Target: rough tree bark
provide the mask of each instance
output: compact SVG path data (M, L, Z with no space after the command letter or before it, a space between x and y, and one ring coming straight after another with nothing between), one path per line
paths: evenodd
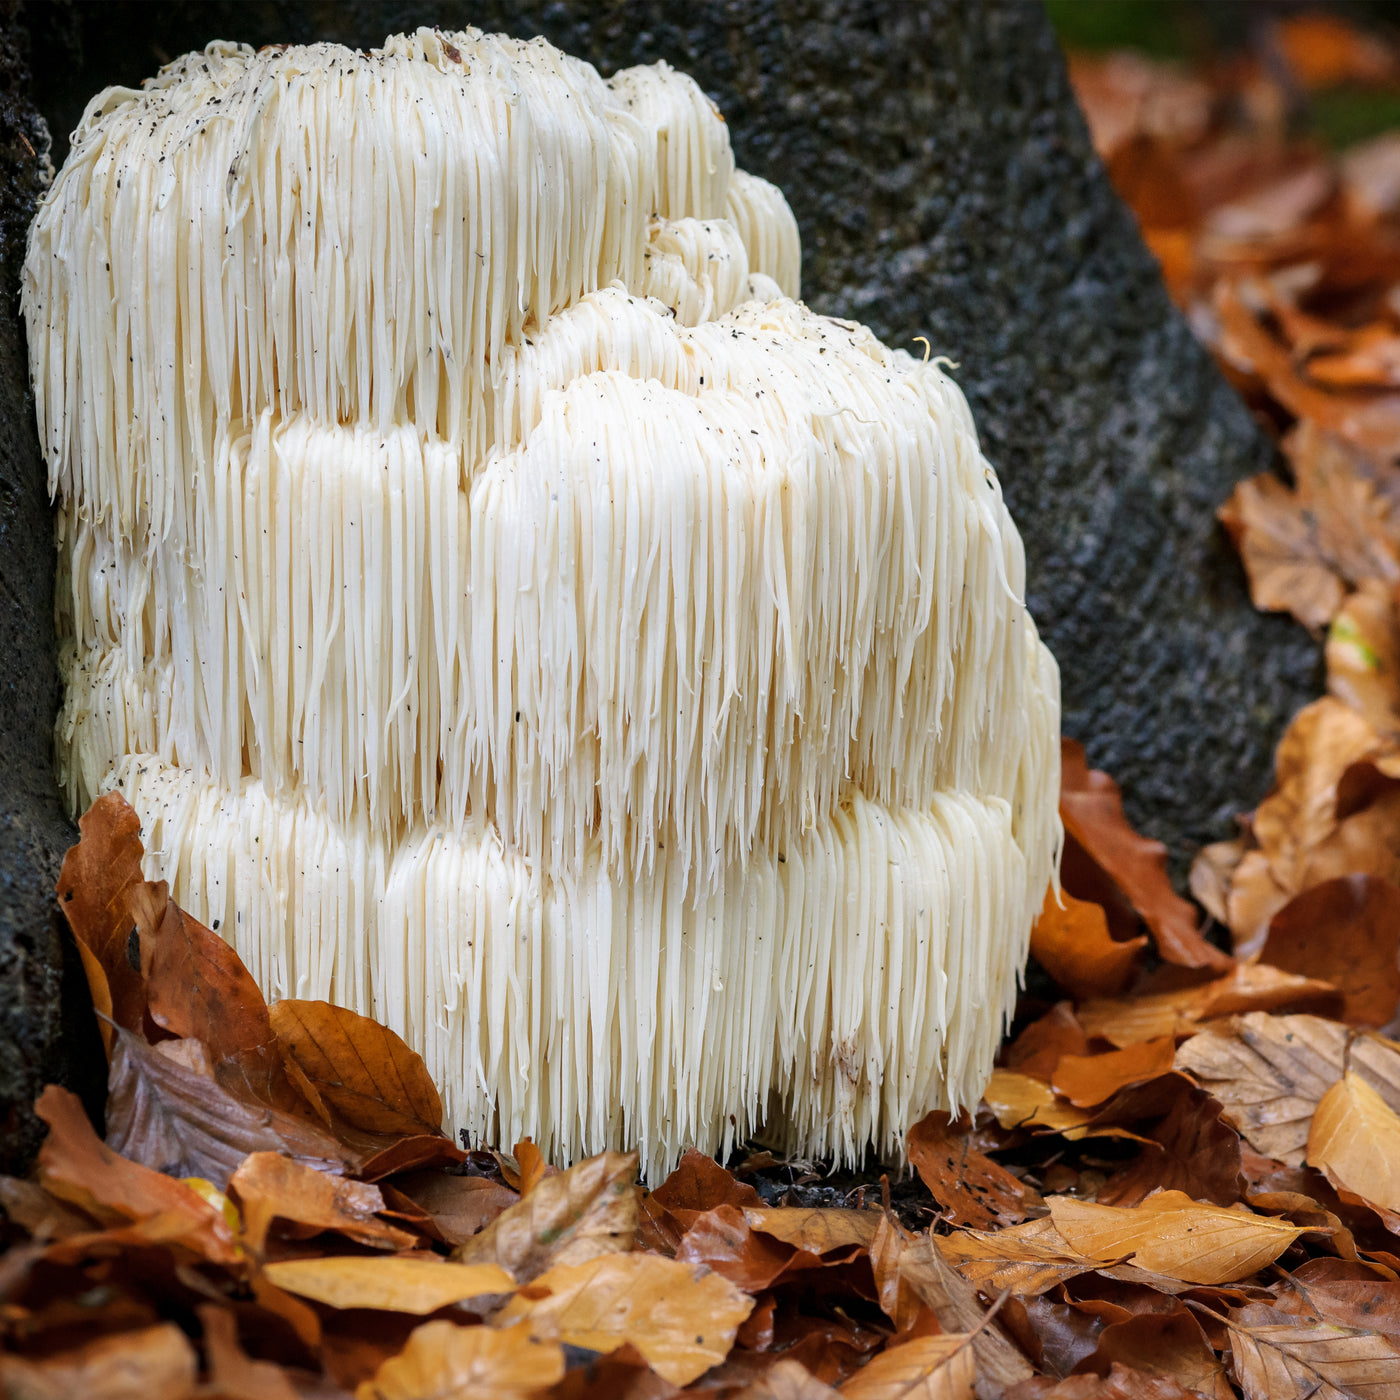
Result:
M693 0L566 0L431 0L151 3L116 0L103 5L29 4L35 100L57 134L68 131L99 86L140 81L164 59L219 37L259 44L327 38L365 48L420 22L538 34L608 71L662 57L696 75L728 117L740 164L781 184L802 226L804 295L817 310L868 322L886 342L911 347L917 334L953 360L1028 547L1032 609L1063 670L1066 729L1122 781L1131 818L1169 843L1178 875L1198 844L1228 831L1231 815L1262 796L1281 725L1317 689L1317 647L1288 621L1255 615L1212 513L1237 479L1268 467L1271 449L1169 303L1153 262L1093 153L1052 33L1041 9L1022 0ZM27 521L5 535L6 614L0 644L35 684L28 700L0 717L0 767L43 771L54 699L51 631L43 626L52 553L34 505L38 453L20 409L12 259L7 260L0 387L16 468ZM51 792L32 782L4 799L16 831L51 809ZM19 1081L3 1079L11 1023L0 1016L0 1099L17 1093ZM0 878L21 879L19 851L0 854Z

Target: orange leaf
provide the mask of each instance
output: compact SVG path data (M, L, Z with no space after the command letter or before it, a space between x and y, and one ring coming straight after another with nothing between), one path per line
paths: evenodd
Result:
M1120 1050L1096 1055L1067 1055L1060 1059L1051 1082L1056 1092L1078 1107L1090 1107L1104 1102L1119 1090L1170 1072L1175 1056L1175 1040L1172 1035L1132 1044Z
M635 1185L638 1153L606 1152L573 1165L567 1172L541 1177L531 1190L454 1251L453 1258L461 1262L492 1262L500 1265L519 1283L529 1282L556 1264L579 1264L604 1254L629 1251L634 1247L638 1222L638 1194Z
M325 1230L334 1230L362 1244L385 1249L411 1248L417 1237L374 1218L385 1206L378 1187L333 1177L273 1152L257 1152L248 1156L230 1180L229 1189L242 1205L246 1243L256 1253L261 1253L274 1219L287 1221L297 1236L308 1237Z
M271 1025L285 1055L300 1069L325 1104L349 1126L366 1132L392 1135L441 1134L442 1102L421 1057L392 1031L370 1019L323 1001L288 1000L277 1002L271 1010Z
M1360 874L1324 882L1298 895L1273 917L1261 958L1282 970L1330 982L1343 995L1342 1017L1351 1024L1378 1027L1388 1024L1400 1003L1400 889L1381 878Z
M54 1356L33 1359L0 1353L0 1390L7 1396L38 1399L81 1396L96 1400L142 1396L146 1400L183 1400L194 1394L199 1362L191 1343L174 1323L168 1323L100 1338Z
M1166 849L1162 843L1138 836L1125 821L1119 788L1107 774L1089 769L1082 746L1066 738L1062 742L1062 782L1060 808L1066 831L1116 884L1151 929L1159 952L1166 961L1189 967L1206 967L1222 970L1232 966L1230 957L1206 942L1199 933L1194 907L1175 893L1167 876Z
M1110 937L1106 915L1100 905L1078 900L1063 891L1058 900L1052 887L1031 933L1031 952L1050 975L1063 988L1076 998L1115 995L1127 985L1140 961L1147 941L1145 936L1121 942Z
M1291 1224L1247 1211L1197 1203L1179 1191L1163 1191L1130 1208L1112 1207L1066 1197L1051 1197L1047 1201L1056 1228L1073 1249L1087 1257L1109 1262L1132 1257L1138 1266L1195 1284L1223 1284L1247 1278L1277 1258L1304 1230Z
M434 1397L478 1396L492 1400L533 1400L563 1378L565 1369L564 1355L557 1342L536 1340L525 1328L496 1329L483 1326L463 1327L442 1319L417 1327L402 1352L383 1363L373 1377L358 1388L355 1400L430 1400Z
M1400 1117L1364 1079L1350 1070L1321 1099L1314 1115L1307 1143L1307 1162L1325 1173L1333 1184L1389 1214L1392 1227L1400 1221Z
M56 1198L76 1205L104 1223L140 1222L160 1216L167 1223L166 1238L182 1244L209 1261L229 1266L240 1258L232 1233L220 1212L182 1183L119 1156L99 1141L78 1098L69 1091L50 1084L42 1093L34 1109L50 1130L37 1159L39 1183Z
M890 1347L877 1354L859 1371L841 1386L839 1393L849 1400L929 1400L974 1400L975 1358L968 1334L957 1333L922 1337Z
M997 1224L1011 1224L1024 1220L1028 1205L1038 1204L1038 1196L1004 1168L971 1145L967 1125L953 1126L947 1112L935 1111L909 1129L906 1140L909 1159L951 1223L989 1229Z
M515 1292L515 1284L506 1272L494 1264L456 1264L433 1257L337 1256L297 1259L265 1264L263 1274L272 1283L285 1291L337 1309L368 1309L425 1315L467 1299Z
M523 1323L531 1336L610 1353L629 1341L658 1373L674 1385L687 1385L728 1355L738 1328L753 1308L753 1301L720 1276L651 1254L608 1254L577 1265L558 1265L539 1276L528 1290L516 1295L496 1318L502 1328Z

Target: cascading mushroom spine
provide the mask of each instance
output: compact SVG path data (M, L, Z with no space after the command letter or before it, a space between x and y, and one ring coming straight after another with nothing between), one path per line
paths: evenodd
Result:
M93 99L32 229L23 287L38 419L57 503L65 700L56 735L61 780L73 810L116 785L142 814L151 872L233 943L270 996L326 996L386 1021L427 1057L454 1124L485 1140L528 1134L561 1157L637 1142L654 1172L692 1143L714 1151L760 1129L799 1151L856 1160L869 1142L896 1154L914 1117L978 1098L1058 851L1058 673L1024 606L1024 555L962 396L945 372L800 304L798 227L777 187L734 168L726 125L696 84L662 63L602 77L541 41L419 30L365 54L326 44L258 51L223 43L171 63L139 91L115 88Z

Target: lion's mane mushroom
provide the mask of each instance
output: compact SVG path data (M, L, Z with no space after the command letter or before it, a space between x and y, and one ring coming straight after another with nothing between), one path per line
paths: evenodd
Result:
M797 303L797 227L778 189L734 169L725 124L695 83L660 63L609 79L541 42L422 30L366 55L326 44L261 52L219 43L171 64L139 92L113 88L93 100L33 228L23 287L39 425L60 507L60 610L67 691L57 733L60 775L73 811L116 785L142 814L151 871L233 944L270 996L327 997L386 1021L425 1055L454 1125L506 1143L527 1132L558 1157L636 1142L654 1172L690 1143L715 1151L760 1127L793 1149L854 1160L871 1141L890 1153L922 1112L974 1102L985 1080L1057 850L1058 674L1023 605L1023 552L959 391L942 371Z

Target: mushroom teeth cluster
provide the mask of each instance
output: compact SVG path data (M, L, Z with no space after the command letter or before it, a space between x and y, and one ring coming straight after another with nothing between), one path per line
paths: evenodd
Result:
M426 1057L453 1127L506 1143L528 1134L559 1159L635 1143L654 1174L690 1144L715 1152L760 1130L793 1151L854 1161L872 1144L897 1156L905 1128L928 1110L973 1104L983 1088L1058 849L1058 673L1025 608L1023 551L961 394L943 371L798 303L797 225L775 186L735 170L724 121L694 82L663 64L601 76L542 42L421 30L366 55L328 44L257 51L221 43L172 63L141 90L109 89L92 101L32 229L23 290L38 422L59 507L59 611L66 693L56 738L60 776L73 812L115 785L142 815L150 874L234 945L269 996L325 997L384 1021Z

